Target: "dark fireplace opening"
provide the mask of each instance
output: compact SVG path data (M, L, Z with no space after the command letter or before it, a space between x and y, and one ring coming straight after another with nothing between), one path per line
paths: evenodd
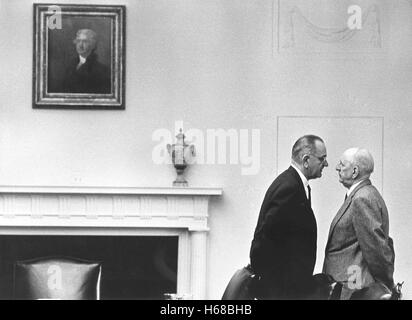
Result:
M13 265L15 261L50 256L66 256L102 262L101 288L100 295L102 300L133 299L163 299L163 293L175 293L177 289L178 236L74 236L2 235L0 239L0 300L13 299Z

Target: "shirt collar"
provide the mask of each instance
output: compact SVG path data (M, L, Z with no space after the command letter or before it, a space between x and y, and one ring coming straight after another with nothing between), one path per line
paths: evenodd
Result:
M297 167L292 163L291 165L297 172L298 173L301 180L305 188L304 187L305 191L305 192L308 198L308 189L307 187L309 186L309 182L308 181L304 175L298 167Z
M361 180L351 186L347 192L347 193L348 198L353 191L359 184L365 180L364 178L363 180Z
M82 64L84 64L86 62L86 58L85 58L80 55L79 56L79 60L81 61L78 61Z

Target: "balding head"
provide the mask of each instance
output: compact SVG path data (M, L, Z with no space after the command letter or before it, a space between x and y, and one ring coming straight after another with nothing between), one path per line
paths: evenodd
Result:
M303 155L308 154L314 153L316 150L316 142L319 142L324 143L322 139L320 137L313 135L307 135L300 137L294 144L292 148L292 160L298 164L301 164L303 161Z
M355 152L354 157L353 161L355 166L356 164L359 168L361 178L369 178L372 173L374 169L374 161L372 156L370 152L366 149L358 149L356 153Z
M292 162L303 174L308 180L313 179L320 178L322 175L322 170L328 166L326 149L325 145L323 141L319 136L313 135L306 135L299 138L294 144L292 148Z
M374 169L374 162L373 158L371 154L368 150L359 148L350 148L345 151L342 156L336 168L339 174L339 180L345 187L349 188L355 183L362 180L369 178Z

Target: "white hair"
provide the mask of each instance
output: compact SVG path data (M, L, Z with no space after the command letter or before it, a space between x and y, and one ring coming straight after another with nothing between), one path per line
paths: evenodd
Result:
M76 41L78 37L82 34L84 34L89 38L94 41L94 44L98 43L97 42L97 33L91 29L79 29L76 34L76 39L73 41Z
M371 154L367 149L355 148L351 148L345 151L345 153L350 156L351 161L350 159L351 164L358 167L359 169L359 176L362 178L366 177L367 179L371 175L374 170L374 160Z

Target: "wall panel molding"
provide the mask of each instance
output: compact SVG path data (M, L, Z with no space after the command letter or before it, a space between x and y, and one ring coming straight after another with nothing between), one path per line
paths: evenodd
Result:
M322 54L337 54L382 53L383 45L381 3L375 0L364 0L352 1L346 0L340 1L306 0L273 0L273 24L273 43L277 45L277 53L302 54L309 54L313 53ZM362 10L362 29L350 29L347 24L349 18L348 9L352 5L358 5Z

